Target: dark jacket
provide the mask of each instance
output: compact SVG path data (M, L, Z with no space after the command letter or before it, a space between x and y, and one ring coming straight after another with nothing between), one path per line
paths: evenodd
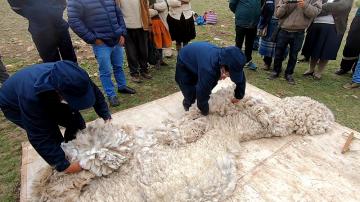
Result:
M68 0L68 21L70 26L75 33L86 42L89 44L95 44L96 39L100 39L105 42L108 46L112 46L116 45L119 41L120 36L126 36L126 26L124 21L123 16L119 8L116 4L114 0Z
M50 91L56 91L65 98L78 97L82 95L91 95L90 99L86 96L85 103L89 100L94 100L86 106L83 105L83 101L75 104L82 105L80 108L90 107L93 106L97 114L104 119L109 119L111 116L103 95L97 87L91 81L86 72L79 67L74 63L67 61L59 61L61 62L39 64L24 68L16 73L5 82L0 90L0 107L6 117L10 120L26 130L29 141L42 158L49 164L54 167L59 171L63 171L69 166L69 162L65 157L64 153L60 146L62 140L58 124L53 118L53 114L48 109L40 98L40 94ZM86 82L88 88L76 89L76 86L81 80ZM82 72L83 77L73 77L75 71ZM71 107L72 113L78 113L78 109L73 109L76 107ZM70 106L72 106L68 100Z
M263 8L262 6L261 14L258 26L258 29L263 29L269 25L274 14L275 10L275 4L274 0L267 0L264 4Z
M330 3L326 3L322 5L322 11L320 15L328 15L332 14L334 18L337 32L339 35L343 35L345 33L347 26L348 18L350 11L351 11L354 0L335 0L334 2Z
M12 9L13 10L20 15L28 19L35 19L45 21L47 21L49 17L45 18L47 16L56 16L61 15L61 19L62 18L63 12L66 7L66 0L45 0L47 1L41 0L8 0L9 3Z
M230 10L235 14L235 22L236 26L237 26L245 28L256 28L258 24L260 15L261 13L261 1L259 0L230 0L229 5Z
M198 108L202 111L208 112L209 107L208 102L212 90L217 84L220 77L220 69L222 64L228 66L231 80L236 84L234 95L237 99L242 99L245 93L246 81L243 69L245 62L245 57L241 50L236 47L221 48L206 42L194 42L181 49L178 58L178 62L182 63L187 70L179 69L175 71L187 71L191 72L194 78L189 78L188 75L183 77L180 75L186 75L177 73L176 77L177 83L182 83L181 80L197 80L196 89L196 97Z

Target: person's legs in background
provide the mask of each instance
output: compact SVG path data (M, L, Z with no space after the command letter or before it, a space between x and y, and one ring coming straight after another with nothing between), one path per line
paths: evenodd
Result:
M245 39L246 33L246 29L238 26L236 26L236 39L235 37L236 46L242 50L242 47Z
M113 69L114 76L116 81L117 85L118 92L126 94L135 94L136 92L134 89L130 88L126 85L126 79L125 74L123 70L123 66L124 62L123 61L124 57L123 52L123 47L121 47L118 43L117 45L113 47L113 50L111 54L111 61Z
M125 38L125 48L128 64L128 65L130 72L131 80L136 83L141 83L142 81L140 77L139 68L138 56L136 44L136 33L135 35L136 29L127 29L127 34Z
M272 57L264 56L263 58L264 64L264 68L262 68L266 71L268 71L272 68L271 67L273 61Z
M197 78L192 75L191 72L187 71L186 67L178 60L176 65L176 69L175 80L179 86L180 89L184 97L183 103L182 103L185 110L186 111L188 111L192 104L195 103L196 97L196 88Z
M289 84L294 85L295 83L295 82L292 76L294 72L294 70L296 66L298 54L302 47L303 42L304 38L304 33L302 32L292 32L294 33L290 33L291 38L290 41L289 46L290 44L289 58L287 68L285 72L285 78L288 82Z
M313 76L315 80L316 79L318 80L321 79L323 71L325 70L326 65L327 65L329 60L319 60L318 64L318 68L315 72Z
M59 29L57 33L58 33L58 47L62 60L68 60L77 63L77 58L74 49L69 31L67 26L67 22L63 20L62 20L63 25L58 28Z
M360 59L357 63L352 79L352 82L344 85L343 87L346 89L350 89L359 88L360 86Z
M280 30L279 34L278 34L276 46L275 50L274 67L272 74L269 77L270 81L271 80L278 78L282 70L282 63L285 58L284 57L285 52L290 41L290 37L288 32L281 30Z
M252 54L254 42L256 38L257 34L257 29L255 28L247 28L249 29L245 29L245 54L247 59L246 64L247 62L246 66L250 68L248 69L254 70L258 69L257 68L256 64L252 62Z
M116 95L114 85L111 79L112 71L111 57L113 49L112 47L108 47L105 43L101 45L93 45L93 50L99 66L99 70L100 78L103 88L109 100L110 106L114 107L119 105L120 104Z
M137 58L139 62L140 68L140 74L143 78L147 79L151 79L152 77L149 72L148 69L148 44L149 36L148 32L143 30L144 29L136 29L136 35L135 33L136 39L136 47L138 58Z

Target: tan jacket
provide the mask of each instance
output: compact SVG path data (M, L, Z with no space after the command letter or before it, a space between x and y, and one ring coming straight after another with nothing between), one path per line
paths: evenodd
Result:
M168 26L167 22L168 10L168 6L165 0L156 0L156 3L155 3L153 8L151 9L149 9L150 15L150 17L155 17L153 16L159 15L160 18L167 29L169 29Z
M320 14L322 7L322 0L305 0L305 4L304 8L302 8L298 7L296 3L287 3L286 4L287 0L280 0L277 6L276 7L276 11L275 16L280 19L279 20L280 27L285 30L290 31L298 31L305 30L311 23L316 16Z
M137 27L131 27L131 25L135 24L136 26L137 19L140 17L141 19L141 27L146 31L148 31L150 29L151 25L151 21L149 11L148 0L139 0L140 10L140 16L135 16L133 14L138 15L138 12L134 12L137 11L128 6L126 6L130 3L126 1L128 0L116 0L116 1L122 12L124 17L125 22L127 26L127 28L139 28Z

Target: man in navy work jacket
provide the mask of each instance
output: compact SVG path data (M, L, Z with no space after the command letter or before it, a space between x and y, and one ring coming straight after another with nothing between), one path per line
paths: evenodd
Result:
M29 31L35 44L40 56L44 63L49 62L55 62L61 60L69 60L77 63L77 60L68 29L68 24L63 18L63 12L66 7L66 0L8 0L11 7L16 13L26 18L29 22Z
M78 162L70 163L65 157L64 152L60 146L63 141L69 141L76 138L76 133L80 130L86 128L85 123L79 111L88 108L93 107L98 115L106 121L111 121L111 116L103 95L96 85L91 81L87 73L73 62L67 61L61 61L54 63L47 63L30 66L19 71L12 76L5 82L0 90L0 107L6 118L26 130L29 141L42 158L50 165L54 167L59 171L64 171L68 173L77 172L82 170ZM64 138L60 132L59 125L66 128Z
M217 84L219 79L225 79L228 75L236 85L236 88L234 94L234 98L231 100L234 104L244 97L246 84L245 76L243 70L246 60L246 58L239 48L235 47L231 47L221 48L206 42L195 42L184 47L180 52L177 59L176 72L175 79L179 86L184 97L183 104L186 111L188 111L191 105L197 100L197 105L203 115L208 115L209 111L209 106L208 102L212 90Z

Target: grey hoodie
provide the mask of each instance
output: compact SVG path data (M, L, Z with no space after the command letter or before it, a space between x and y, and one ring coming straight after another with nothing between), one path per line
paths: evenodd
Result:
M280 0L276 8L277 8L276 11L275 16L280 19L279 20L280 27L285 30L290 31L302 31L306 29L308 27L315 17L319 15L322 9L322 0L304 0L305 4L304 8L302 8L298 7L296 3L287 3L287 0Z

